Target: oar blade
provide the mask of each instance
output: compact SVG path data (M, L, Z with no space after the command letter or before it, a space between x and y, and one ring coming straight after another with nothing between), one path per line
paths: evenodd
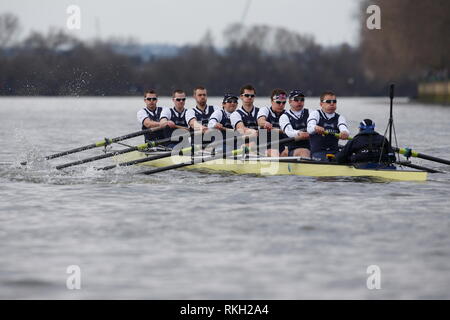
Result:
M106 138L97 142L83 146L64 151L50 155L44 157L45 160L49 160L72 154L79 152L109 145L110 144L118 142L145 134L146 133L157 131L162 129L160 126L155 128L151 128L131 133L110 139ZM24 161L19 164L25 165L29 162Z

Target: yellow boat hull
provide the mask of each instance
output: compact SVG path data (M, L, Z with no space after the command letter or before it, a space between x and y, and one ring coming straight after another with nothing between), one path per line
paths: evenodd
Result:
M190 170L202 170L228 172L239 174L270 175L294 175L314 177L370 177L379 178L385 180L408 181L427 181L427 172L423 171L409 170L366 169L359 169L352 166L331 164L306 163L304 162L284 162L250 159L245 160L241 159L217 159L205 162L199 162L183 168ZM141 163L140 165L158 167L162 167L188 162L192 159L188 156L174 156ZM143 158L150 155L136 151L116 157L116 162L125 162Z

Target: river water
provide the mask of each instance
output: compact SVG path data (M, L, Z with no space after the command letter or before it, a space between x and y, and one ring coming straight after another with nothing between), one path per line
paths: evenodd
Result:
M45 162L37 161L23 168L18 162L140 130L134 114L143 106L141 98L39 98L0 98L0 298L51 299L334 299L450 299L450 170L448 166L419 159L416 163L448 172L430 175L427 182L374 182L352 178L322 179L293 176L284 177L276 176L266 177L200 173L187 171L168 171L149 176L138 175L141 168L135 167L99 172L93 168L112 163L109 159L57 172L55 165L96 154L100 151L93 150ZM450 159L450 108L415 103L404 99L395 99L394 117L399 146L408 146L424 153ZM376 122L378 131L384 132L389 113L388 98L340 98L337 111L345 115L354 136L359 121L369 117ZM311 110L317 106L317 97L305 103ZM80 289L69 290L67 283L81 283ZM143 142L140 137L125 141L131 145ZM169 107L169 99L163 97L158 104ZM368 274L368 266L376 266L376 274ZM219 98L209 98L210 103L219 104ZM267 101L259 98L257 105L263 106ZM69 266L79 267L73 274Z

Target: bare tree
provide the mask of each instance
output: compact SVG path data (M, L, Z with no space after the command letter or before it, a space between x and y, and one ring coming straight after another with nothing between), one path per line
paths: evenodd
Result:
M10 13L4 13L0 15L0 48L5 48L12 44L20 32L20 26L18 17Z

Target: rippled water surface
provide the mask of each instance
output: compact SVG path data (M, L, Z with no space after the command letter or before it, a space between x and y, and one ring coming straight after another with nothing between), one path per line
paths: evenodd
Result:
M25 167L20 167L19 161L37 159L42 156L139 130L135 116L142 103L140 98L0 98L0 298L50 299L108 298L167 299L360 299L450 298L450 178L448 166L423 160L414 162L448 173L430 174L427 182L391 182L377 183L363 179L321 179L293 176L258 177L179 171L169 171L149 176L139 175L140 167L99 172L94 168L112 163L109 159L60 171L54 169L55 165L97 154L100 150L93 150L45 162L35 161ZM405 99L396 99L394 115L399 145L412 147L424 153L450 159L450 108L412 103ZM341 98L337 110L345 115L355 135L358 121L365 118L374 119L380 132L384 131L389 111L388 98ZM67 267L75 264L81 269L81 290L66 289ZM376 264L381 270L381 290L367 289L367 267ZM143 142L140 137L123 142L131 145ZM309 99L306 104L313 110L316 99ZM161 99L160 104L169 106L169 99ZM210 102L218 104L220 99L210 98Z

